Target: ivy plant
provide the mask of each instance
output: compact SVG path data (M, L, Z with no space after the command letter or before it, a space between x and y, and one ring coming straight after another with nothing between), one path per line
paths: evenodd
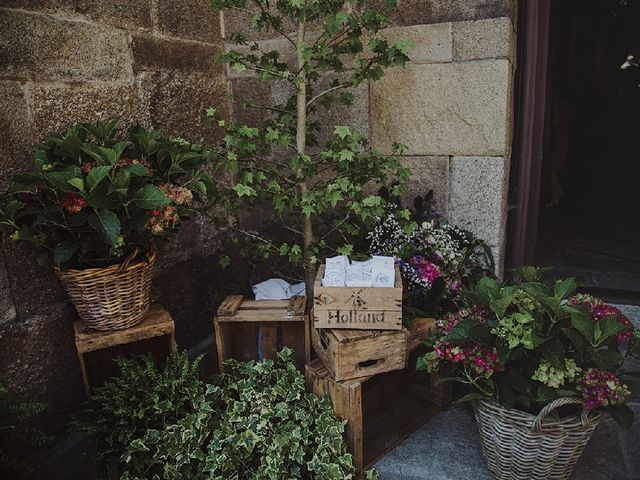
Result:
M335 417L328 398L321 399L305 391L304 379L292 360L292 351L284 348L274 361L239 363L230 360L231 374L220 376L213 384L208 386L195 411L171 425L158 429L150 429L140 438L132 442L122 458L126 465L126 471L121 480L139 480L153 478L176 480L187 478L195 480L283 480L288 479L343 480L356 479L352 457L346 451L342 435L344 423ZM378 478L375 470L365 473L365 479Z
M236 223L233 230L251 241L251 250L265 257L280 257L304 268L307 291L310 295L318 261L326 254L350 254L353 250L353 239L362 236L362 223L383 212L383 200L367 185L384 184L398 179L395 189L398 194L410 173L396 157L402 152L402 145L390 146L391 156L370 147L366 138L347 125L335 125L329 141L319 142L318 111L336 101L350 105L355 97L349 88L382 78L385 68L405 65L411 45L407 40L391 44L380 32L390 22L388 14L395 6L395 1L385 0L375 9L369 8L366 1L308 0L211 0L215 9L250 16L255 31L280 37L295 54L295 60L287 62L278 50L267 50L258 42L248 41L242 33L231 33L226 40L234 44L221 58L234 72L253 71L260 79L285 85L293 95L280 105L255 106L270 111L270 119L258 129L224 121L213 109L208 113L224 131L224 165L234 178L229 190L231 201L243 211L259 211L257 228L254 214L251 229Z

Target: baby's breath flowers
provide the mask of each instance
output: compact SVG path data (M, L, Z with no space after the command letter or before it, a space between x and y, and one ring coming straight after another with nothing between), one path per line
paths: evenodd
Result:
M383 217L378 217L375 226L367 235L370 253L395 257L404 280L405 289L410 295L405 299L405 303L426 311L436 298L441 303L429 313L435 315L455 310L460 299L463 286L470 284L473 278L483 274L488 262L483 262L483 243L470 233L448 224L437 215L419 222L411 221L409 212L400 209L394 204L387 204L387 214Z

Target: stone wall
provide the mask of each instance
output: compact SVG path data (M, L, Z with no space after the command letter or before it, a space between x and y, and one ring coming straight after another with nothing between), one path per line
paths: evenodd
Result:
M405 162L414 173L406 200L433 189L440 208L454 223L475 233L491 245L500 272L503 264L512 122L512 96L516 38L514 27L517 8L517 0L399 0L392 27L385 32L389 39L411 39L417 45L410 55L411 61L406 67L391 70L379 81L355 88L355 102L351 109L334 107L320 119L327 125L348 124L369 135L374 146L385 151L396 141L407 145ZM259 104L277 100L281 94L278 84L263 84L245 72L240 75L227 71L232 91L237 98L233 112L236 119L256 124L263 120L264 112L244 109L241 102L247 99ZM226 12L222 18L225 35L240 30L250 39L259 40L265 49L277 49L285 59L291 59L294 53L286 42L252 32L248 16Z
M515 59L515 1L400 1L400 10L395 20L398 25L388 30L388 36L393 39L410 38L418 45L410 55L412 61L403 69L393 69L379 81L371 84L369 92L371 133L374 146L384 150L394 141L407 145L405 162L414 172L409 194L423 193L426 188L433 188L441 209L452 222L475 233L492 247L499 272L503 271L509 171L512 137L513 82Z
M0 181L0 189L4 190L11 175L32 165L32 146L47 136L74 123L120 116L126 122L135 122L195 141L213 141L216 133L203 123L204 108L213 106L228 112L228 91L222 67L213 62L221 47L219 14L211 10L205 0L0 0ZM25 388L26 396L49 403L50 430L60 428L82 399L81 379L74 346L72 324L75 314L59 284L51 272L36 265L29 251L14 246L4 239L0 265L0 382ZM212 332L211 316L216 303L226 291L214 287L220 274L215 253L216 242L208 230L197 222L193 222L163 251L153 287L155 299L166 306L176 321L178 343L186 347Z
M4 190L11 175L30 166L33 144L75 122L118 117L195 141L213 141L216 134L202 123L202 112L210 105L256 126L264 120L265 111L246 107L246 102L264 106L281 100L288 92L282 83L265 84L248 75L226 74L212 60L223 46L221 35L240 28L250 37L270 43L292 58L285 44L254 33L246 16L213 13L204 0L0 0L0 190ZM355 101L350 109L336 105L319 119L324 125L347 124L370 136L374 145L384 149L396 140L408 145L405 161L414 171L410 196L434 188L442 210L456 223L477 233L491 244L500 259L503 251L511 132L515 0L401 0L388 35L395 38L412 38L418 47L412 52L412 62L404 71L390 71L382 81L354 89ZM0 382L22 386L31 398L49 403L50 430L60 428L82 399L81 381L73 343L72 322L75 314L51 271L37 267L30 253L3 240L0 262ZM178 343L185 347L211 333L211 315L218 300L228 293L244 291L247 275L235 272L236 285L223 278L217 267L216 240L206 226L194 221L162 254L153 289L155 299L164 304L176 320ZM226 98L229 92L236 98L229 104Z

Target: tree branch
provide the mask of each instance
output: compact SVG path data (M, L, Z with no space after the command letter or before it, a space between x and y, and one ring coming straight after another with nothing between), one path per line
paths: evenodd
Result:
M283 37L295 48L297 48L296 44L292 37L291 37L283 31L275 26L274 17L271 15L269 6L267 1L267 9L266 11L260 0L253 2L257 4L261 11L267 18L271 27L275 32L279 34Z
M337 85L326 90L318 94L313 97L308 101L306 106L308 108L314 103L321 98L326 95L340 89L347 88L352 85L349 83L343 83L338 85Z

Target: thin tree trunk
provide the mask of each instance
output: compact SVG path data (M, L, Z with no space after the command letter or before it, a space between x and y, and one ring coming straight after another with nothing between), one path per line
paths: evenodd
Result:
M298 67L300 70L297 95L297 117L296 140L296 150L299 155L304 155L306 151L307 117L307 82L305 69L303 67L305 61L300 47L303 43L305 39L306 22L303 20L299 22L297 40L298 47L297 56ZM315 266L311 260L312 254L311 248L314 240L313 228L310 216L301 213L303 245L303 258L305 273L306 294L309 299L313 299L313 285L315 278ZM304 174L300 170L297 175L297 180L301 198L307 193L308 188Z

